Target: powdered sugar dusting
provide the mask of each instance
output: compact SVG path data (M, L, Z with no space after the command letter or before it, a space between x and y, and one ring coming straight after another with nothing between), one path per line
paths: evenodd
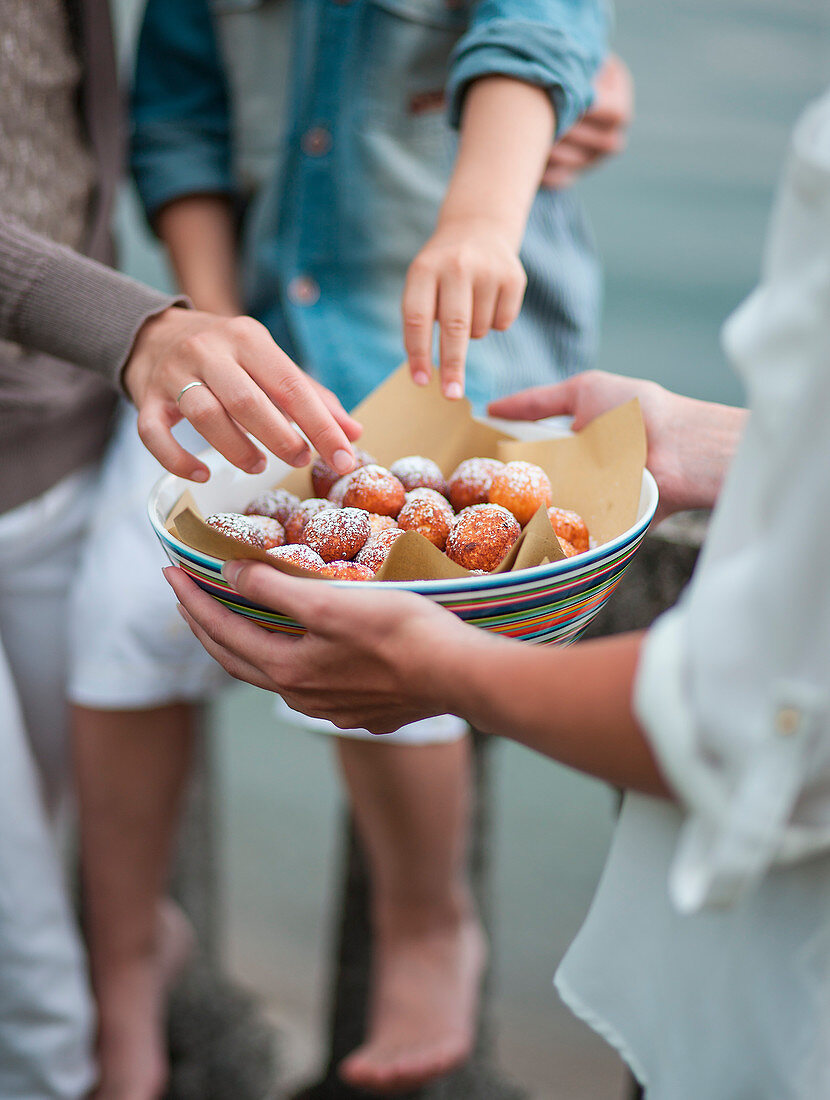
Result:
M342 506L344 495L350 484L353 476L358 471L352 471L337 480L330 489L327 495L329 501L338 507Z
M215 513L205 518L205 523L221 533L237 539L242 542L263 549L265 548L265 540L262 535L251 522L249 518L239 513Z
M288 517L300 504L299 497L287 490L278 488L269 490L260 494L249 503L245 510L245 515L259 515L274 518L284 525Z
M300 544L294 544L270 549L266 552L272 557L307 569L320 569L325 564L319 554L306 545Z
M449 498L456 511L467 506L486 502L492 481L496 473L503 469L504 464L498 460L490 458L471 458L461 462L449 479Z
M285 543L285 532L283 526L277 519L257 514L248 517L252 525L262 536L264 540L264 546L266 550L278 547Z
M405 508L411 504L421 501L421 506L431 508L453 518L454 513L449 501L439 492L427 487L417 487L407 493Z
M373 536L360 551L357 556L356 561L370 568L373 572L377 572L386 559L395 541L405 533L402 529L397 527L384 530Z
M438 493L428 488L418 488L407 494L407 501L398 516L398 525L405 530L414 530L419 532L440 549L444 549L449 531L455 517L454 513L448 501Z
M488 494L490 502L503 505L511 511L522 525L528 523L538 509L551 504L551 492L550 481L542 468L532 463L521 461L514 461L509 463L494 477Z
M313 516L306 525L302 535L302 541L313 548L327 562L339 559L352 559L365 544L371 532L369 514L363 510L352 508L322 510Z
M506 464L502 470L498 472L498 485L507 488L511 493L520 494L530 493L534 494L545 488L550 492L550 481L542 468L532 463L516 460Z
M407 491L420 487L433 489L445 495L447 491L447 484L439 467L433 460L420 456L415 455L404 457L395 461L390 467L390 472L399 479Z

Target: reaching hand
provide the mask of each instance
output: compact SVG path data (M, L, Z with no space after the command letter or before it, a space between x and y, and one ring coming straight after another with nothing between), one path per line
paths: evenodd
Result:
M505 330L513 323L520 311L527 280L515 244L498 224L480 218L444 221L411 264L407 277L402 302L404 340L412 376L416 383L427 384L432 368L432 345L434 322L438 321L440 328L440 370L443 393L449 398L460 398L464 391L464 371L469 340L483 337L492 329Z
M434 661L436 648L463 633L462 646L470 629L449 612L422 597L377 586L379 591L347 590L320 581L292 578L265 564L233 562L222 568L227 581L247 600L289 614L307 628L299 640L272 633L226 608L202 591L179 569L171 567L164 571L179 600L186 620L207 651L234 677L282 695L294 710L330 720L342 728L365 728L376 734L391 732L409 722L444 712ZM432 662L431 671L419 660L419 653Z
M290 421L299 426L326 461L339 472L346 473L355 465L350 443L359 437L361 426L346 413L333 394L308 377L281 351L263 325L248 317L229 318L194 310L171 307L143 324L123 372L123 384L139 410L138 430L143 443L165 468L174 474L196 481L207 481L210 470L176 442L171 430L183 417L190 421L210 445L245 472L258 473L265 467L265 455L248 437L249 433L271 452L296 467L310 460L310 449Z
M741 436L746 417L746 410L696 400L676 394L653 382L623 377L599 371L589 371L572 377L559 384L527 390L496 401L489 406L491 415L522 420L534 420L557 415L573 416L573 430L578 431L598 415L635 397L639 400L645 424L648 444L647 465L657 482L660 493L657 521L677 510L712 507Z
M627 130L633 118L634 101L633 80L625 63L615 55L610 55L597 76L594 102L582 118L553 145L542 181L542 186L553 189L564 189L572 185L579 175L606 157L621 153L625 147Z

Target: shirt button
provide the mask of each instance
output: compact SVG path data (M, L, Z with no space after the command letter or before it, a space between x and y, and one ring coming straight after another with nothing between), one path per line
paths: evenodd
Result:
M309 156L318 157L324 155L330 150L332 143L331 134L325 127L317 126L308 130L303 134L301 143L303 151Z
M780 707L776 714L775 723L776 729L779 735L787 737L791 736L797 733L801 724L801 712L794 707Z
M295 305L313 305L320 299L320 286L312 277L305 275L300 275L292 279L288 285L288 297Z

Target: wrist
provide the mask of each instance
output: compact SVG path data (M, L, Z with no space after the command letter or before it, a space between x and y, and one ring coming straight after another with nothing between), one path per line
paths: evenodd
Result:
M460 206L446 202L438 217L435 233L462 236L470 240L493 239L501 241L505 246L518 255L524 232L524 220L505 214L504 208L492 207L485 203L480 204L470 203Z
M435 713L448 713L459 717L478 728L482 727L487 707L486 700L487 696L486 679L483 683L480 670L487 665L487 649L495 642L480 630L454 618L446 623L440 634L436 633L434 623L430 625L429 632L413 652L427 654L420 681Z
M202 312L224 317L235 317L243 314L244 310L237 296L231 291L219 288L207 288L201 289L194 286L185 289L185 291L196 309Z
M138 330L130 353L124 365L121 376L122 387L134 404L139 404L146 376L161 347L167 343L179 329L182 317L190 311L180 305L172 305L147 318Z

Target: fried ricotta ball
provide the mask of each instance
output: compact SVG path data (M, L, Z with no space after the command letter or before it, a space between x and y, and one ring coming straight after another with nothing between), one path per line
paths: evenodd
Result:
M352 475L343 497L343 508L359 508L371 513L396 517L405 503L406 492L401 482L388 470L383 467L373 464L361 468Z
M493 478L505 465L498 460L489 458L471 458L461 462L448 480L448 496L454 510L459 513L466 507L488 502L488 495Z
M374 573L370 568L355 561L333 561L324 565L320 571L321 577L332 579L356 581L374 580Z
M398 526L396 521L393 517L385 515L379 515L371 512L369 515L371 530L370 540L385 530L394 529Z
M277 488L268 490L260 494L249 503L245 510L245 515L258 515L275 519L284 526L291 513L299 506L300 500L298 496L284 489Z
M579 514L573 511L550 507L547 513L554 531L560 539L568 541L575 549L579 553L589 550L589 533L585 522Z
M422 456L407 456L395 461L390 467L390 471L403 485L407 493L417 488L430 488L446 497L448 492L447 482L443 475L441 470L435 462Z
M523 527L541 506L548 507L551 503L551 485L546 473L537 464L521 461L510 461L493 478L488 495L490 503L501 505L513 514Z
M295 544L301 541L303 531L310 518L324 510L332 510L336 507L328 500L315 497L301 501L286 521L285 527L286 543Z
M221 533L234 538L244 543L265 550L265 538L250 518L239 513L215 513L205 519L206 524Z
M349 561L355 558L368 540L371 530L368 513L360 509L348 508L322 510L310 518L304 529L301 541L317 552L325 562L342 561Z
M268 555L276 560L286 562L309 570L318 571L324 567L325 563L320 555L307 546L300 544L296 545L284 545L267 551Z
M247 517L256 530L263 536L265 550L282 546L286 541L284 528L278 520L263 515L255 514Z
M339 508L343 506L343 497L354 475L354 471L338 479L331 488L327 494L327 499L335 506Z
M385 530L370 538L355 558L357 562L368 567L375 574L384 563L393 545L405 533L402 529L396 527Z
M469 570L481 569L489 573L501 562L521 534L521 528L515 517L502 506L490 504L483 504L468 507L456 520L447 538L446 549L447 557Z
M312 464L311 471L311 477L315 495L319 497L327 497L334 484L340 479L341 475L326 464L319 455ZM374 458L364 451L358 448L354 448L355 464L355 469L374 463Z
M455 519L455 515L447 499L436 491L428 488L417 488L408 493L406 501L398 516L398 525L401 529L418 531L434 545L443 551L451 527Z

